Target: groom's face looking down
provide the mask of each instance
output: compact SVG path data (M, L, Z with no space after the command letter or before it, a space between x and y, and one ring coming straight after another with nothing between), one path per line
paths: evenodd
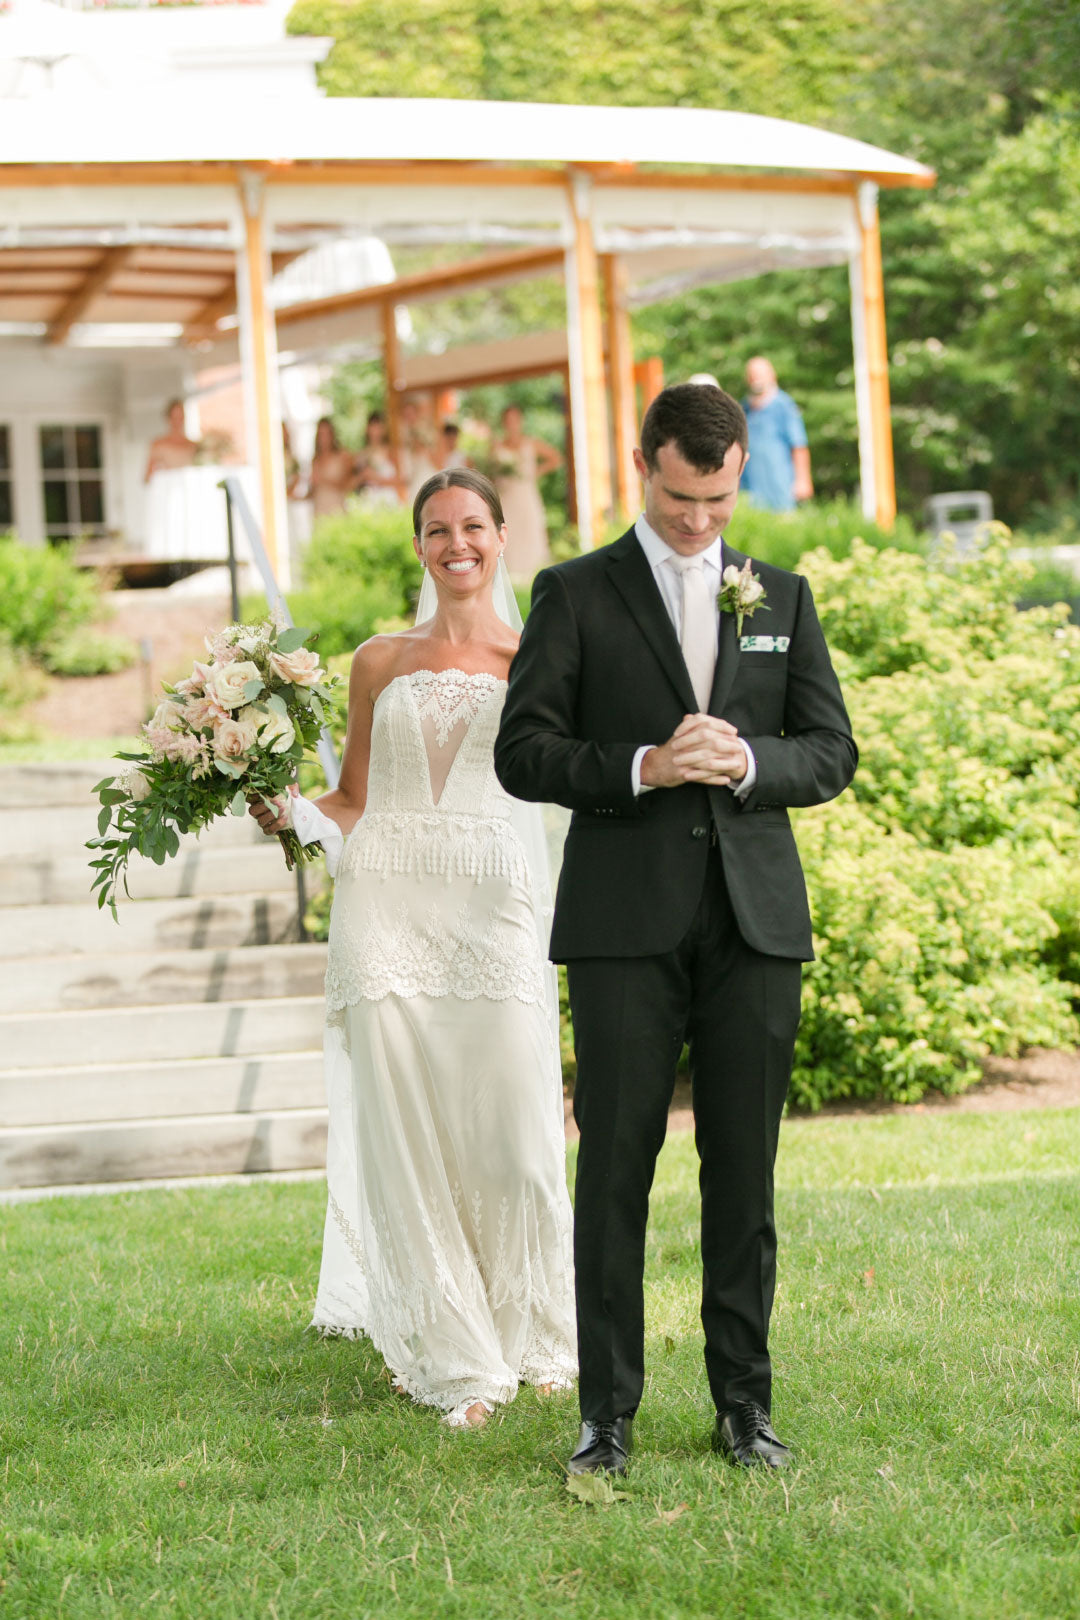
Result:
M747 428L744 414L737 401L716 385L684 384L663 389L649 407L642 426L641 447L634 451L635 465L643 483L646 520L663 541L680 555L691 556L707 549L723 531L736 505L741 474L747 459Z
M726 527L736 504L740 479L746 456L740 444L730 445L720 467L714 471L703 473L686 461L673 441L661 447L657 453L655 467L650 471L639 448L634 451L635 464L643 482L645 515L651 527L668 546L681 555L693 555L705 550Z

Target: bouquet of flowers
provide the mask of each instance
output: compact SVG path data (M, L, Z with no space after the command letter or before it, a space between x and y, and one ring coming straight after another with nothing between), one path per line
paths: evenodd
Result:
M315 633L270 620L257 625L233 624L206 639L209 662L196 662L190 676L173 687L162 683L166 696L144 728L145 751L116 757L129 763L120 774L100 781L95 790L101 802L97 837L89 842L100 909L108 903L116 917L116 889L121 880L127 893L127 864L133 851L160 864L178 852L180 835L199 830L224 814L244 815L249 803L286 793L306 752L314 749L341 679L321 669L317 653L306 646ZM288 867L316 858L320 844L302 845L293 830L279 833Z

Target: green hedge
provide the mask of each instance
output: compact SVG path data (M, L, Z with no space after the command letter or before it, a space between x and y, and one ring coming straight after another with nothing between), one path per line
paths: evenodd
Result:
M32 658L41 658L55 641L89 622L100 609L100 592L94 577L74 566L70 547L33 547L23 544L12 534L0 535L0 629L11 644Z
M844 1095L914 1101L930 1087L958 1091L978 1077L980 1059L1035 1044L1072 1044L1077 1038L1076 1002L1080 992L1080 842L1075 811L1080 785L1080 633L1061 607L1015 610L1031 569L1011 561L1003 544L960 564L943 557L929 567L917 557L856 544L846 560L820 552L803 557L847 698L861 757L853 789L837 803L795 816L814 915L819 960L807 972L792 1095L807 1107Z

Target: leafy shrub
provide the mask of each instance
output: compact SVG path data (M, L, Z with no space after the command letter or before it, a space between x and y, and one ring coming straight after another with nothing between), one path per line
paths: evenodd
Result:
M915 1100L930 1087L957 1091L977 1077L980 1057L1013 1053L1025 1045L1072 1043L1078 1034L1072 1003L1080 992L1080 835L1075 814L1080 788L1080 633L1060 606L1017 613L1013 599L1031 572L1000 544L961 563L944 554L931 565L898 552L878 552L856 541L846 559L820 551L803 558L849 705L862 758L853 788L839 803L798 815L796 829L814 908L818 958L808 971L793 1083L794 1098L808 1107L846 1094Z
M41 694L44 684L41 675L30 661L12 643L4 633L0 631L0 741L9 742L29 740L34 736L34 728L21 718L22 709Z
M805 552L823 547L833 557L848 557L856 538L874 549L918 553L925 551L926 543L908 518L899 514L893 531L886 531L864 516L858 503L843 499L806 502L790 512L776 513L753 506L749 501L741 500L725 533L734 547L764 562L795 570Z
M304 555L302 589L289 594L289 606L297 623L320 631L319 651L324 658L349 651L381 629L400 628L411 619L423 575L412 548L410 515L403 509L356 510L321 520Z
M10 534L0 536L0 628L13 646L38 659L53 641L90 621L98 610L100 593L98 583L90 574L75 567L70 547L28 547Z
M131 667L138 659L138 648L128 637L102 634L85 627L80 627L47 645L41 659L46 670L55 675L67 677L109 674Z

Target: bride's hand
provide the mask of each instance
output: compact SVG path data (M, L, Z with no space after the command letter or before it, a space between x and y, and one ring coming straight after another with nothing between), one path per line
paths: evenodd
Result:
M282 799L278 797L271 801L279 810L276 816L267 806L263 799L259 798L249 802L249 814L256 819L265 835L273 836L291 827L292 819ZM289 790L294 794L299 790L294 787Z

